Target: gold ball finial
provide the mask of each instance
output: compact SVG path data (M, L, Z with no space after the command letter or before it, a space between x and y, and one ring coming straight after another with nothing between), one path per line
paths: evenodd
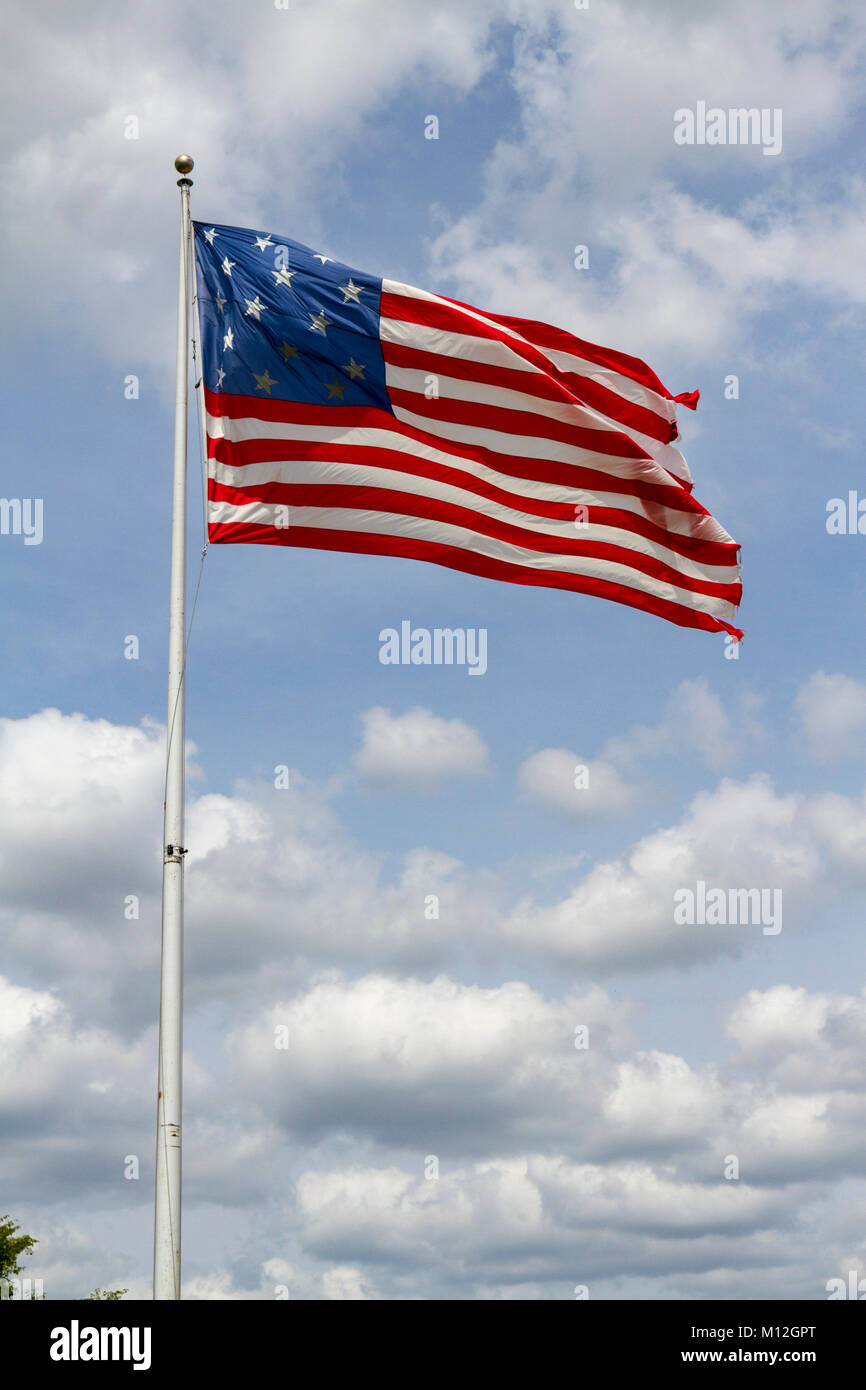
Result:
M174 162L175 168L181 175L186 176L190 174L194 167L194 161L191 156L184 154L177 156Z

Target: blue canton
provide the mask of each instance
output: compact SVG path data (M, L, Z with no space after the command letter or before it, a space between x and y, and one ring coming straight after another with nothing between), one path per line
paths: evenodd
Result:
M318 405L375 406L391 412L379 335L380 279L347 266L290 239L223 225L194 222L204 383L209 390Z

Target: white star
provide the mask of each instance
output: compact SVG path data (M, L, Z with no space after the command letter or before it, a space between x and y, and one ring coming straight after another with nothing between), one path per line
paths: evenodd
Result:
M230 278L232 269L236 264L236 262L231 262L226 255L221 268Z
M227 301L218 290L215 297L215 302L219 313L222 314Z
M221 389L223 380L224 380L226 373L221 367L218 372L217 385L217 390Z
M342 398L348 388L345 383L341 383L335 373L335 377L332 383L324 382L323 384L326 388L328 392L328 400L337 397L342 404Z
M278 384L277 380L271 378L267 367L263 374L253 374L257 383L256 390L263 390L270 396L273 385Z
M267 247L274 244L269 235L263 238L256 236L255 241L258 248L263 253L267 248Z
M327 320L324 311L320 311L318 315L314 315L308 312L312 320L310 327L311 331L319 331L326 337L327 326L331 326L332 321Z
M233 341L233 330L230 328L224 336L224 351L227 349L233 349L234 346Z
M266 310L267 306L263 305L260 301L257 294L253 300L246 300L247 308L244 314L253 316L259 322L261 313Z
M210 246L213 246L214 239L219 235L213 227L209 230L205 230L204 235Z
M342 290L344 297L344 303L348 303L350 299L354 302L359 303L359 294L364 287L359 287L355 286L350 276L347 285L338 287Z
M320 260L323 265L333 259L328 257L317 253L314 258Z
M276 285L283 284L291 288L291 279L297 272L288 269L284 267L277 271L270 272L274 275Z

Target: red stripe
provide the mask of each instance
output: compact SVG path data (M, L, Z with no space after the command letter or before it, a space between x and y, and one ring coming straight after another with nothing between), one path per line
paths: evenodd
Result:
M314 484L270 483L240 487L234 487L208 479L209 500L241 506L254 501L300 507L335 508L353 508L436 521L507 542L537 553L599 559L626 566L661 582L672 584L680 589L737 604L741 596L741 584L724 584L683 574L660 559L608 542L574 539L538 533L455 504L396 490L337 484Z
M265 396L214 392L205 387L205 399L208 412L215 417L234 418L252 418L286 424L336 425L346 428L355 427L394 428L394 416L380 407L339 405L333 406L272 399Z
M519 333L535 346L571 354L626 377L669 400L674 398L655 373L643 360L581 339L566 331L541 322L517 317L494 314L488 314L497 322Z
M546 400L566 404L577 403L594 410L622 425L668 444L676 435L676 424L659 416L651 410L628 401L603 385L573 372L563 373L551 363L545 372L524 371L518 368L496 366L470 359L382 341L383 358L387 364L518 391Z
M658 598L613 582L555 571L538 571L436 542L355 532L296 527L285 530L244 523L209 524L208 532L210 543L243 543L270 544L344 552L391 556L425 561L498 581L569 590L612 600L659 616L680 626L714 632L727 632L741 640L743 633L724 621L674 602Z
M469 335L503 343L517 355L538 368L552 379L558 371L553 363L527 339L515 337L490 323L485 323L468 313L472 306L461 305L459 301L449 300L445 304L382 291L379 317L436 328L444 331ZM624 361L639 363L657 384L649 387L669 399L669 394L647 366L634 359L623 358ZM662 437L666 442L670 440L670 420L660 412L657 417L667 432ZM505 319L490 314L489 317L505 324ZM580 340L564 335L573 344L580 344ZM609 354L613 359L618 354Z
M576 501L532 498L511 492L462 470L394 450L327 443L290 442L291 460L286 459L286 441L258 440L234 444L223 439L209 440L208 454L220 463L239 469L254 463L307 461L365 466L404 473L444 483L526 513L555 520L574 520ZM642 515L594 503L587 503L588 521L592 524L611 526L637 534L700 563L730 567L736 564L739 547L736 543L707 540L668 530ZM604 475L595 475L596 489L610 491ZM616 480L622 484L618 491L631 496L634 490L626 480ZM515 469L514 476L526 477Z
M681 483L647 456L622 461L633 466L636 473L624 478L580 465L499 452L487 447L448 440L410 424L379 408L316 405L264 400L258 397L218 394L206 391L207 410L215 417L260 419L290 427L293 423L351 428L366 427L390 431L452 455L484 463L499 472L540 481L620 492L677 510L705 516L710 515ZM248 442L238 441L232 447L243 450ZM671 480L667 482L655 481L661 477Z
M598 454L619 458L649 459L649 454L622 432L598 430L565 423L531 411L457 400L447 397L429 399L422 393L405 390L389 386L388 393L392 403L425 418L477 428L493 430L523 437L548 439Z
M425 324L451 331L464 332L505 342L517 353L551 373L557 370L550 361L531 349L536 348L566 352L607 370L624 376L663 398L695 410L700 392L694 391L672 395L648 365L641 359L590 343L558 328L536 321L482 311L461 301L442 297L447 305L459 311L458 318L443 311L444 305L383 291L380 310L382 317ZM667 443L677 437L676 425L662 411L654 412L646 406L668 433L656 434L646 429L640 431ZM518 333L520 338L500 333L473 316L478 313ZM619 400L625 400L611 389L610 394ZM579 380L588 380L575 372Z
M476 427L495 429L522 436L548 438L612 457L650 460L648 454L622 432L589 429L563 424L535 413L447 400L430 401L423 394L389 389L389 397L413 413ZM332 406L276 400L254 396L219 394L206 390L207 409L212 415L233 418L251 417L282 423L315 424L334 423L343 428L364 426L392 429L394 416L378 407L360 406Z

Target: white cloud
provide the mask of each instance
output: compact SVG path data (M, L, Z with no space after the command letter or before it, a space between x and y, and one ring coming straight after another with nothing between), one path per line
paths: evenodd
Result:
M666 377L665 359L701 365L735 347L742 356L745 330L781 290L802 286L840 305L866 301L866 280L849 269L862 263L864 191L860 178L840 176L832 191L803 164L844 138L858 107L866 25L853 2L817 8L806 1L786 7L784 16L739 0L707 8L657 4L644 13L616 2L564 21L555 54L531 34L517 40L513 78L520 105L521 129L500 140L486 165L478 203L453 220L442 214L443 229L432 248L436 270L453 278L460 297L494 309L558 323L586 338L645 356ZM673 112L700 99L711 105L782 108L783 153L766 159L758 147L682 147L673 142ZM574 245L589 246L590 272L573 270ZM718 178L726 180L726 207L717 205ZM675 391L698 384L687 380L667 383ZM792 191L791 168L797 168L797 192Z
M648 787L629 779L644 762L694 752L708 768L718 771L738 761L744 743L755 734L754 721L740 714L736 733L723 703L702 678L682 681L668 700L664 717L654 726L636 725L627 732L608 741L598 759L588 759L567 749L545 748L529 756L519 768L518 783L525 795L551 810L575 819L621 816L628 813L650 792Z
M451 1166L435 1182L398 1168L346 1168L304 1173L297 1186L307 1250L332 1260L364 1247L376 1262L405 1270L408 1287L427 1289L437 1270L424 1271L424 1252L434 1251L447 1270L451 1296L474 1297L480 1282L487 1296L491 1271L498 1270L500 1283L520 1288L539 1280L543 1297L570 1298L575 1283L587 1283L595 1297L603 1280L651 1271L655 1280L676 1271L686 1278L697 1270L746 1267L760 1257L759 1231L780 1221L782 1205L778 1196L719 1181L713 1184L685 1183L657 1173L645 1164L588 1165L532 1154L524 1158Z
M254 998L294 980L293 960L415 969L439 967L467 953L485 961L514 958L607 971L694 962L749 948L773 949L758 923L750 927L678 926L673 920L674 892L703 880L711 887L782 890L784 932L801 930L816 901L862 883L866 836L866 805L862 798L777 793L767 778L757 776L700 793L682 816L604 860L573 860L574 886L553 903L515 897L507 865L467 865L431 846L417 846L387 864L348 837L335 810L336 784L318 787L293 769L287 791L266 782L188 798L188 995L191 1005L224 989ZM48 712L0 725L0 857L7 891L2 919L8 968L24 970L32 986L63 989L79 1016L127 1031L148 1021L159 947L159 816L163 771L163 734L155 725L137 729ZM368 710L358 769L372 785L431 791L447 777L480 776L489 763L486 745L474 728L419 710L400 716ZM521 785L550 804L570 805L576 754L544 749L521 769ZM675 712L653 728L631 731L617 751L624 762L658 754L677 724ZM728 746L726 729L711 698L695 741L705 738L708 757ZM597 776L608 758L589 764L609 808L623 805L628 784L619 772ZM674 701L684 739L691 724L680 699ZM128 898L138 898L138 918L124 916Z
M15 1037L33 1024L49 1020L58 1013L61 1007L57 998L46 992L40 992L16 986L9 981L0 976L0 1040Z
M743 1066L759 1065L789 1092L866 1091L866 1072L863 1061L866 1038L866 997L807 991L803 986L778 985L766 990L751 990L735 1007L728 1017L727 1030L737 1042Z
M0 719L0 794L5 818L0 863L7 903L38 886L40 901L68 905L68 876L82 862L99 863L100 873L91 877L103 891L109 882L132 891L129 885L158 852L161 836L159 810L163 799L164 751L158 729L154 725L132 728L49 709L20 720ZM76 896L87 889L82 878L76 882Z
M363 730L362 745L354 760L355 767L365 780L375 785L419 792L435 791L449 778L473 778L483 775L488 768L489 752L479 733L461 719L446 720L418 706L399 716L384 707L374 707L362 716Z
M761 926L681 926L674 923L674 892L681 887L693 888L699 878L711 886L780 888L794 900L794 907L803 910L807 890L814 891L820 881L826 850L825 835L837 818L834 808L828 808L826 824L820 825L811 805L798 795L778 796L767 778L757 775L742 784L725 778L715 791L698 794L680 823L648 834L618 858L596 864L566 898L549 908L522 901L505 925L509 936L560 960L601 969L638 968L667 963L684 963L742 949L749 933L761 940Z
M444 0L433 8L417 0L395 12L386 0L294 2L289 12L263 6L238 30L230 0L210 5L208 45L193 52L183 38L198 19L194 6L158 2L141 11L99 5L72 23L61 7L13 6L7 17L9 64L0 183L10 193L3 233L10 321L61 323L70 336L89 326L112 361L168 368L173 347L155 306L171 302L175 211L171 159L184 146L197 156L194 200L201 213L248 226L272 221L275 206L265 190L279 188L279 223L311 242L323 236L334 199L348 192L341 163L369 142L386 103L409 91L464 94L475 90L494 61L494 36L503 23L516 23L512 81L520 124L517 135L500 138L484 170L480 203L449 226L433 247L433 273L454 275L467 298L559 322L572 303L585 336L642 352L689 350L696 359L731 339L773 286L796 280L834 297L866 297L866 281L851 274L862 258L862 190L853 182L835 203L809 189L789 206L787 181L771 182L771 202L760 198L777 164L794 164L840 138L857 104L864 39L863 18L853 3L790 4L783 17L734 0L703 13L670 2L645 15L613 2L589 16L552 3ZM700 96L711 103L783 107L785 144L779 161L747 148L688 149L673 145L673 111ZM677 187L677 180L698 181L721 168L744 181L741 210L724 212ZM571 262L575 242L613 251L618 261L610 282L576 281ZM46 254L46 237L62 227L62 254ZM139 119L139 139L123 137L129 116ZM129 315L135 315L135 361L130 363ZM52 231L33 235L48 214ZM351 259L349 246L328 248Z
M368 143L384 104L409 90L466 92L479 82L491 62L490 31L503 9L495 0L481 0L471 7L449 0L432 7L417 0L396 10L384 0L347 3L343 0L293 0L289 11L266 4L250 10L239 25L235 0L218 0L207 8L207 43L188 42L203 20L197 5L156 0L146 10L98 4L74 18L62 5L5 7L8 71L0 162L0 186L8 195L2 234L8 318L76 337L87 328L109 360L168 369L174 346L165 324L165 306L172 303L177 210L172 158L185 149L196 157L193 213L241 225L269 224L277 212L281 228L315 244L323 235L329 207L346 194L342 162ZM138 119L138 138L125 138L129 116ZM328 249L351 260L349 243ZM422 114L418 115L418 139L423 143Z
M721 930L673 928L672 887L692 881L783 884L786 932L835 878L862 881L866 808L852 797L779 795L764 777L697 795L679 822L645 836L619 858L595 864L561 903L496 911L504 889L495 872L475 873L431 848L411 851L386 885L379 864L344 836L328 793L293 771L289 791L255 785L191 797L188 919L187 1197L192 1231L199 1212L280 1207L289 1152L300 1203L268 1221L291 1235L290 1280L271 1279L263 1268L278 1251L258 1245L250 1269L192 1268L191 1298L273 1298L273 1283L290 1282L293 1297L348 1298L556 1296L577 1240L603 1230L603 1250L584 1279L647 1278L638 1296L682 1285L697 1249L707 1288L731 1297L737 1272L765 1264L781 1293L790 1279L805 1297L818 1275L785 1241L799 1184L826 1185L858 1171L866 1111L864 999L783 986L751 992L732 1007L727 1028L738 1049L721 1067L630 1042L628 1007L598 988L551 999L521 980L485 986L400 972L476 950L490 962L504 947L515 957L596 969L706 959L734 946ZM7 1063L0 1102L17 1138L6 1147L12 1188L32 1205L52 1196L75 1207L113 1197L138 1213L143 1189L122 1181L124 1155L150 1153L159 896L142 898L148 928L120 922L114 881L90 900L76 886L92 879L90 843L103 826L118 862L140 849L142 819L162 784L162 733L49 712L0 726L1 832L21 907L7 917L9 952L39 986L6 983L0 991ZM90 1246L65 1251L63 1221L48 1230L39 1258L58 1288L107 1281ZM110 1282L145 1294L146 1276L109 1251ZM220 998L228 1036L198 1032L199 1007ZM376 974L310 974L322 961L377 962ZM635 758L658 750L658 729L632 736ZM824 1279L850 1254L827 1236ZM742 1182L725 1184L722 1163L732 1153L741 1162ZM439 1182L423 1179L424 1160L433 1153L441 1162ZM428 921L423 908L430 893L441 897L441 918ZM65 870L57 881L42 870L58 849ZM384 1282L370 1273L380 1255L391 1262ZM276 1025L288 1027L289 1050L274 1047ZM432 1245L436 1272L419 1273ZM589 1047L574 1047L580 1027L587 1027Z
M723 1108L722 1090L711 1071L694 1072L683 1058L657 1052L641 1053L618 1066L613 1087L604 1099L604 1113L612 1128L612 1144L617 1144L625 1134L650 1147L654 1145L688 1144L711 1133L721 1117Z
M242 1094L288 1132L291 1144L321 1142L336 1134L351 1138L356 1153L373 1143L378 1151L410 1155L419 1176L429 1156L437 1157L443 1177L468 1156L478 1161L536 1152L570 1164L644 1164L679 1181L723 1185L726 1155L737 1155L745 1182L773 1183L856 1171L861 1125L866 1114L866 1071L863 1066L864 1002L846 996L829 1001L800 990L794 999L753 992L732 1006L727 1028L742 1048L723 1070L711 1063L694 1066L683 1056L655 1049L632 1050L627 1009L602 990L553 1000L517 981L486 990L441 976L429 982L375 975L353 980L334 975L272 1008L228 1039L233 1093ZM770 1043L759 1020L781 1007L800 1018L800 1040L781 1047L778 1032ZM288 1029L288 1048L275 1047L276 1028Z
M403 962L420 967L449 955L455 942L473 940L492 923L501 886L489 869L470 871L455 857L418 845L387 864L348 837L332 805L339 783L318 787L292 768L287 790L270 783L239 784L231 795L209 792L196 796L190 778L187 813L187 1002L191 1006L224 990L237 1002L247 989L253 998L294 978L294 960ZM164 730L152 723L136 728L49 710L23 719L0 721L0 864L5 900L0 909L7 969L18 969L31 984L60 989L76 1016L128 1032L151 1020L158 979L161 815L164 772ZM459 721L437 720L423 712L382 724L370 748L384 759L378 769L428 789L444 774L462 775L486 765L486 749L477 734Z
M270 1298L285 1284L294 1298L567 1297L575 1282L589 1282L594 1296L627 1296L627 1280L644 1279L637 1296L736 1296L759 1269L763 1296L821 1296L824 1280L851 1256L850 1213L836 1234L826 1216L819 1246L803 1240L804 1222L833 1182L860 1172L866 1089L863 1061L863 999L795 991L752 992L732 1006L728 1029L742 1049L725 1067L693 1066L676 1054L631 1049L626 1008L602 991L551 1000L519 981L485 990L443 977L427 982L376 975L354 980L331 975L224 1040L230 1068L217 1085L195 1056L188 1059L188 1296L194 1299ZM7 1172L18 1195L36 1184L29 1202L62 1191L80 1223L81 1205L117 1190L117 1201L138 1204L141 1189L120 1179L120 1159L142 1140L141 1096L151 1092L152 1036L133 1049L93 1030L75 1030L34 993L12 1043L1 1101L6 1115L17 1113L15 1097L33 1089L31 1113L51 1116L48 1128L26 1127L7 1153ZM26 1222L42 1242L31 1272L49 1280L52 1297L107 1283L146 1298L146 1274L75 1223L61 1204L47 1223ZM244 1231L244 1267L204 1266L195 1254L201 1227L217 1208L226 1243L237 1211ZM790 1054L806 1062L818 1039L823 1075L791 1074ZM114 1083L110 1101L89 1089L97 1056L99 1073ZM289 1050L273 1048L273 1020L290 1025ZM264 1232L249 1231L249 1205L269 1212ZM574 1049L574 1020L589 1024L589 1048ZM726 1182L723 1167L731 1153L739 1157L740 1178ZM857 1032L839 1031L832 1022L857 1015ZM299 1165L287 1193L288 1156Z
M800 689L795 700L800 720L800 735L804 741L807 754L819 761L831 762L850 757L859 747L866 721L866 685L844 674L818 671L810 676Z
M486 1147L492 1131L511 1146L552 1123L567 1133L584 1107L612 1037L623 1032L624 1011L599 990L551 1004L523 982L511 982L489 990L463 985L442 975L429 982L375 975L353 981L329 977L297 997L274 1005L256 1023L234 1034L227 1045L237 1068L237 1088L267 1100L290 1129L313 1136L327 1132L337 1116L339 1128L375 1137L378 1142L422 1147L429 1142L471 1151ZM589 1028L590 1048L575 1048L575 1028ZM279 1028L288 1029L288 1048L278 1048L274 1042Z
M0 1111L4 1116L7 1188L12 1181L19 1201L38 1197L50 1201L73 1185L80 1193L123 1182L122 1156L131 1150L123 1142L136 1135L138 1100L153 1091L153 1038L146 1035L125 1046L106 1028L85 1025L77 1027L60 1000L13 984L0 976L0 1015L3 1019L3 1068L0 1077ZM191 1062L189 1080L190 1094L194 1096L201 1069Z
M625 734L611 739L603 749L603 756L626 768L645 760L672 754L680 758L688 751L696 752L705 764L714 771L720 771L737 760L744 733L741 719L739 732L734 733L729 716L718 696L709 689L704 678L682 681L668 700L664 718L655 726L637 725Z
M524 794L552 811L577 819L600 816L613 817L625 814L632 809L639 796L638 789L625 781L612 764L603 760L586 760L569 750L548 748L538 751L523 762L518 773L518 782Z

